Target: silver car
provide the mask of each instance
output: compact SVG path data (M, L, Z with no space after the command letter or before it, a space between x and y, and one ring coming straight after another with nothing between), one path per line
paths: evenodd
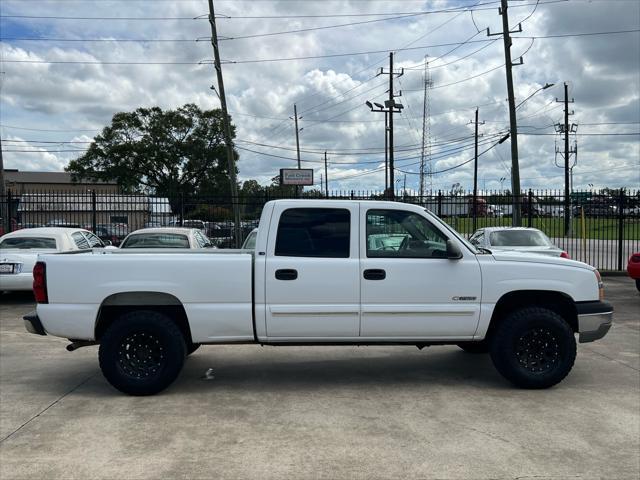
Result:
M526 252L566 258L570 258L567 252L555 246L551 240L541 231L535 228L515 227L488 227L479 229L471 236L469 240L474 246L493 250Z

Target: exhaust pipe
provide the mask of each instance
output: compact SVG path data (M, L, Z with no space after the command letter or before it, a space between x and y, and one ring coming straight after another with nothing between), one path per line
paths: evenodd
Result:
M99 342L78 340L79 341L74 341L68 345L66 346L66 350L70 352L72 352L82 347L90 346L99 344L97 343Z

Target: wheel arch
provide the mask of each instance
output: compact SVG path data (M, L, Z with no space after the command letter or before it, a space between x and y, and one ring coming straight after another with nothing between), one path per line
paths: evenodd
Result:
M559 291L543 290L519 290L504 293L496 304L493 311L486 337L489 338L498 325L512 312L521 308L530 307L540 307L547 308L564 318L574 332L578 333L578 325L577 312L574 300L567 294Z
M178 298L171 294L163 292L145 291L137 291L133 292L122 292L113 294L105 298L99 308L95 324L95 338L98 343L107 329L119 316L132 311L147 310L157 312L165 315L178 326L187 342L191 342L192 338L187 315L182 303Z

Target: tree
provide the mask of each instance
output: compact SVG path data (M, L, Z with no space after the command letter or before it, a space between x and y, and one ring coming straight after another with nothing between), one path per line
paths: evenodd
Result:
M85 154L69 163L66 169L74 179L107 180L116 180L123 190L129 192L149 191L158 195L172 197L183 194L229 195L230 187L223 132L223 115L221 109L203 110L193 104L187 104L177 109L164 111L158 107L139 108L132 112L121 112L114 115L111 124L95 137ZM232 126L232 137L235 137L235 130Z

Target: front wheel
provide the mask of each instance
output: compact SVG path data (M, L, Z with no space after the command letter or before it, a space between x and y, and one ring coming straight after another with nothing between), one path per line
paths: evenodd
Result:
M99 361L102 372L111 385L122 392L132 395L152 395L165 389L172 383L181 371L187 353L183 335L177 325L164 315L153 311L135 311L124 314L113 322L107 329L100 342Z
M639 292L640 292L640 279L635 279L636 287Z
M574 333L565 320L558 314L548 309L536 307L528 307L513 312L499 325L493 335L490 347L491 358L497 370L508 380L517 386L523 388L537 389L548 388L558 383L566 377L573 367L576 355L576 345Z

